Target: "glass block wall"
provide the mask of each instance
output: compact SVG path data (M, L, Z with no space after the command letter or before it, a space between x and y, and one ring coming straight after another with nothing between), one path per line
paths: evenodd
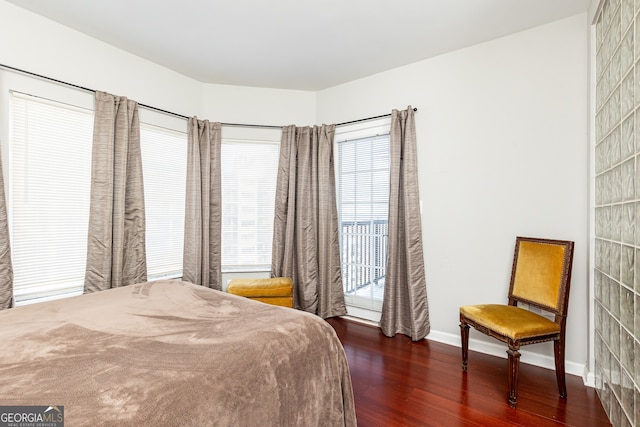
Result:
M640 259L640 172L640 138L635 138L640 122L640 61L640 28L636 25L640 4L640 0L605 0L596 21L596 104L595 130L596 136L595 159L595 258L594 274L595 292L595 372L597 390L613 426L640 426L640 309L640 265L636 266Z

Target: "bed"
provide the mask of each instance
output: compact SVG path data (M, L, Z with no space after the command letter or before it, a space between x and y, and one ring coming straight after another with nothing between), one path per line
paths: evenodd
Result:
M356 426L351 380L344 351L333 329L321 318L296 310L268 305L181 281L162 280L0 311L0 405L63 405L66 425L171 426Z

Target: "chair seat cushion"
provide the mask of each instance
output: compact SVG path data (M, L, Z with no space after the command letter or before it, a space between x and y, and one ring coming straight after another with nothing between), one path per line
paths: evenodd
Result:
M246 297L291 297L293 294L293 283L290 277L279 277L277 278L251 278L233 279L228 283L227 292L233 294Z
M551 320L530 311L514 306L495 304L487 304L483 305L473 305L460 307L460 313L470 320L477 324L500 334L514 340L523 339L552 334L560 332L560 326Z

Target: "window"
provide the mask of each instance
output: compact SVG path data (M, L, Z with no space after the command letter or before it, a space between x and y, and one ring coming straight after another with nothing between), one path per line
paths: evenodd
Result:
M16 304L23 304L29 301L55 298L64 295L73 295L82 293L85 275L90 194L93 111L18 93L11 94L10 145L10 166L4 169L10 172L9 209L12 233L11 239L14 274L14 291Z
M165 278L178 278L182 276L186 180L187 155L188 146L186 133L147 123L141 122L140 136L144 179L146 234L147 274L149 280ZM184 129L184 120L181 125Z
M5 171L10 171L9 211L11 221L15 300L18 305L81 294L83 290L85 273L91 184L91 161L94 111L15 92L11 98L11 136L10 161L5 166ZM187 134L156 124L167 120L141 110L141 148L144 173L147 257L148 276L150 280L167 277L181 277L182 270L187 143ZM170 125L184 128L184 120Z
M247 140L224 137L221 150L222 198L222 271L269 271L271 264L271 256L276 182L279 158L280 130L276 133L268 132L267 139L255 139ZM225 135L233 134L234 129L227 129Z
M10 151L4 166L8 185L8 208L10 219L15 299L17 305L82 294L85 276L91 181L92 138L94 113L92 108L82 108L16 92L11 94ZM223 267L226 271L270 271L275 189L279 157L280 129L254 131L226 129L221 156L222 165L223 231L222 235ZM149 280L182 276L187 153L188 147L184 120L168 118L140 108L140 129L145 198L147 266Z
M337 146L338 206L340 224L341 262L345 300L348 305L377 311L381 309L384 291L388 228L389 178L389 134L366 136L366 130L351 135L336 135Z

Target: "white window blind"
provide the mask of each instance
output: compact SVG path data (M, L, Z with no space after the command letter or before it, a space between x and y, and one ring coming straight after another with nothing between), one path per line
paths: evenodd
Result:
M384 293L385 272L387 249L388 225L389 177L389 135L385 134L342 141L338 142L338 206L340 222L341 258L344 291L346 303L353 306L374 310L380 310Z
M222 185L222 266L224 271L261 270L269 270L271 265L271 252L272 246L275 193L279 156L279 142L275 143L261 141L223 140L221 151Z
M187 134L151 124L141 123L140 133L144 183L146 227L147 276L149 280L164 278L182 277L184 229L187 153Z
M83 289L86 259L90 193L92 136L93 130L93 112L61 103L12 92L10 127L10 166L4 170L10 170L9 206L12 234L12 254L14 273L14 293L17 304L81 293Z

